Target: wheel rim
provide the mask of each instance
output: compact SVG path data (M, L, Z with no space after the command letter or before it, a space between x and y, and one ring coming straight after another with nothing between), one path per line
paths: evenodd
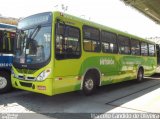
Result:
M85 87L89 90L92 90L94 86L94 83L92 79L88 79L85 83Z
M7 83L7 81L5 77L0 77L0 89L2 89L6 87Z

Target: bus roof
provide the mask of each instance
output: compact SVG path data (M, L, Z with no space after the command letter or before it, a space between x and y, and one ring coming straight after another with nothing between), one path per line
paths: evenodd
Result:
M61 15L65 17L67 17L80 22L84 23L86 25L90 25L94 27L98 28L102 30L106 30L110 32L116 33L117 34L126 36L135 39L133 38L138 39L140 39L138 40L144 41L155 44L155 42L147 40L138 36L124 32L110 27L99 24L91 21L87 20L74 16L61 12L57 11L54 11L53 14L59 14L61 17Z
M0 30L12 31L16 30L16 26L14 25L6 24L0 23Z

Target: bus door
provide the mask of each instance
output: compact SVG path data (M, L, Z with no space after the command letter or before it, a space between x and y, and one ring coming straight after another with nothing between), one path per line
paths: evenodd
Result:
M57 93L59 93L62 91L62 92L67 91L65 92L75 90L76 86L80 81L77 80L77 77L79 73L79 68L81 64L80 59L81 54L80 39L80 29L77 27L69 25L63 24L65 23L59 23L59 21L56 25L56 29L55 44L55 67L56 69L54 70L56 75L56 80L55 86Z

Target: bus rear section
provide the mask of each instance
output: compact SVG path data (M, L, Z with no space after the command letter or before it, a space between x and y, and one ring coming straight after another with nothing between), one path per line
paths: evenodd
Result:
M0 24L0 93L5 93L11 90L12 89L11 82L11 69L13 57L13 51L15 36L15 31L16 27L11 25L4 24Z

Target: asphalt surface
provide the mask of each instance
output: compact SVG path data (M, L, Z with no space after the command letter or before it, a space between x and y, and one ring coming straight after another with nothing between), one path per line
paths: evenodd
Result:
M24 91L19 90L15 90L9 93L5 94L0 94L0 119L6 117L13 117L16 119L26 119L34 117L40 119L51 119L49 118L58 119L85 119L96 118L97 115L119 113L160 113L160 75L156 75L152 77L147 77L144 82L138 83L135 81L129 81L121 83L104 86L99 88L94 95L90 96L84 96L82 92L80 91L62 94L56 95L51 97L40 94Z

